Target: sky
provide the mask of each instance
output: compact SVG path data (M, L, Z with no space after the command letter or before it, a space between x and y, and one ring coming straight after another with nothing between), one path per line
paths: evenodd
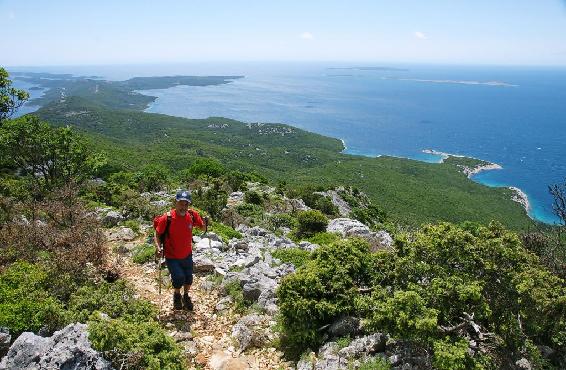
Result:
M300 0L271 1L261 0L163 0L159 1L137 0L0 0L0 66L84 65L253 61L336 61L424 63L498 65L547 65L566 66L566 0Z

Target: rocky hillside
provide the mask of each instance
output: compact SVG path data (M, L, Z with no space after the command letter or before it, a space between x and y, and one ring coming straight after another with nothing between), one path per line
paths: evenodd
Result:
M101 324L107 331L116 318L111 302L96 303L99 307L82 321L70 324L52 334L25 332L11 340L8 328L2 328L3 350L12 344L0 364L0 369L21 368L66 368L89 369L132 368L146 367L161 368L165 363L176 364L172 368L219 369L410 369L451 368L459 363L471 367L473 357L453 351L442 363L430 353L425 343L415 340L414 334L402 334L395 330L395 325L382 325L382 330L376 330L361 309L326 316L326 323L317 328L317 337L299 357L290 354L288 331L285 327L289 312L281 312L281 299L288 300L278 287L291 276L309 273L305 268L310 263L312 268L318 249L329 253L327 245L358 240L368 247L367 253L392 255L403 243L396 245L390 232L383 229L384 223L370 222L371 227L357 220L345 216L363 215L374 208L364 194L352 189L339 188L305 194L308 203L322 205L332 214L329 219L322 212L309 208L303 199L290 197L274 188L260 183L247 182L241 187L248 190L229 193L218 217L226 223L214 222L207 234L195 236L194 260L196 277L193 289L194 312L172 310L170 281L165 269L158 270L150 243L153 233L150 220L131 216L132 212L126 208L98 207L91 212L104 226L105 245L108 255L105 270L132 289L134 299L149 302L155 309L153 318L170 342L170 353L178 358L153 363L140 361L137 357L159 350L155 348L132 350L120 343L127 338L105 334L102 343L91 327ZM461 311L464 320L453 328L441 327L447 331L454 330L456 337L466 341L477 358L491 345L486 327L471 314ZM174 193L159 191L139 194L144 204L137 207L155 207L161 211L167 210ZM559 352L548 346L540 346L541 361L548 364L564 362ZM536 368L532 358L520 355L507 364L518 369ZM195 182L193 193L204 198L211 187L205 182ZM293 294L295 300L306 299L312 287L307 284ZM357 289L362 295L373 292L372 286L360 285ZM86 323L90 326L90 332L99 351L93 350ZM417 320L421 314L413 309L411 319ZM339 297L341 288L332 287L338 291L326 293ZM316 310L311 312L313 322L318 320ZM164 291L158 293L159 279ZM310 284L321 284L311 277ZM105 341L112 344L112 348L105 347Z

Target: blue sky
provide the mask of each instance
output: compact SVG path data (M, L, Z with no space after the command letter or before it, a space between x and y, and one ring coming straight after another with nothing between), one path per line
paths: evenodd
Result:
M115 1L103 0L0 0L0 66L172 63L215 61L344 61L467 64L548 65L566 66L566 0L400 0L396 1L364 0L336 1L332 0L272 1L241 0L221 1L164 0L160 1L128 0Z

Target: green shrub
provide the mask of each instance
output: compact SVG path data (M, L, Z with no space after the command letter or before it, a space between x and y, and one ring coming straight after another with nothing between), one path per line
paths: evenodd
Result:
M293 274L283 279L277 293L282 317L283 333L282 342L288 354L296 354L308 348L315 348L321 341L321 334L317 329L333 322L337 315L353 313L363 319L366 330L385 331L394 337L418 343L432 354L432 359L438 368L469 368L487 366L496 368L509 366L509 359L520 355L526 357L533 363L542 363L536 345L528 346L524 343L549 346L564 354L566 335L566 285L564 281L544 268L537 257L525 250L518 236L495 223L485 226L467 224L462 226L443 223L438 225L429 225L414 233L398 236L395 251L373 253L352 247L350 241L343 241L317 249L310 260ZM483 345L490 348L487 354L478 353L468 357L468 343L458 341L462 334L446 332L443 328L464 325L462 330L478 330L496 334ZM473 316L475 329L465 327L467 314ZM360 294L359 288L369 287L371 294Z
M443 340L435 341L433 346L434 350L434 357L433 364L437 370L463 370L473 368L473 362L468 353L468 342L464 339L461 340L454 342L447 340Z
M316 200L312 208L319 210L323 213L327 215L334 216L338 215L338 207L332 203L331 199L327 197L320 195Z
M149 244L145 243L146 244L141 244L137 246L133 249L132 258L135 263L142 264L155 260L155 251L156 249L154 245Z
M341 235L336 233L326 232L319 232L305 239L311 243L312 243L320 245L328 245L336 242L342 239Z
M355 313L354 301L359 294L356 287L368 281L367 266L368 260L366 256L369 249L368 244L360 240L355 239L321 247L314 251L310 259L293 274L284 277L277 291L278 300L281 316L283 329L281 342L286 354L292 358L296 358L308 348L314 348L321 343L324 334L318 329L342 315Z
M296 218L290 214L273 214L268 217L267 223L270 230L275 231L280 228L284 227L292 229L297 227L298 222Z
M230 188L230 190L234 192L247 190L246 185L246 181L252 181L252 177L248 174L237 171L231 171L224 177L225 181Z
M247 222L253 226L263 221L265 217L264 213L263 208L257 205L253 204L244 203L239 205L235 208L237 213L247 219Z
M123 222L123 226L127 227L131 229L136 233L139 233L140 231L140 225L139 221L135 220L127 220Z
M142 168L141 172L137 173L134 178L138 184L138 189L143 192L144 191L157 191L161 190L168 184L169 180L169 170L165 166L157 164L150 164Z
M150 320L156 316L156 310L150 302L136 298L136 294L134 290L128 286L126 282L121 279L113 283L103 282L96 286L93 285L81 287L76 293L72 295L68 303L68 308L72 321L86 322L95 311L102 312L112 318L121 318L133 322Z
M243 238L242 237L241 233L235 230L231 227L219 222L212 222L210 226L209 227L209 231L211 231L222 237L223 241L227 241L233 238L239 239Z
M223 174L225 170L221 163L217 160L212 158L197 158L193 164L189 167L189 173L193 175L196 178L203 176L209 178L215 178L219 177Z
M310 257L312 253L308 251L298 248L281 248L279 249L275 249L271 251L272 256L278 259L284 263L289 263L293 264L297 268L298 268L306 263Z
M244 298L243 294L243 290L239 282L240 281L232 281L225 285L224 289L227 295L231 296L233 300L234 308L235 312L242 314L246 311L248 306Z
M350 213L350 217L355 219L369 226L373 226L382 223L386 221L386 213L378 207L373 205L369 205L368 207L354 207Z
M317 210L299 211L297 218L298 222L297 233L296 231L297 236L311 236L318 232L322 232L326 230L326 227L328 223L328 219L321 212Z
M352 341L352 338L349 336L344 336L346 337L341 337L337 339L336 338L336 343L340 349L342 349L350 345Z
M49 278L46 270L39 265L22 262L18 262L13 264L0 275L0 325L9 328L13 337L17 337L21 333L25 331L37 332L40 328L44 327L51 332L63 326L66 320L66 315L62 303L48 293Z
M391 366L387 359L378 357L378 358L373 359L366 362L364 362L356 369L361 370L387 370L391 369Z
M193 195L193 204L197 207L204 210L215 219L219 218L222 210L226 205L228 197L227 193L223 190L220 189L220 184L216 182L215 186L203 191L202 189L197 190Z
M264 200L262 196L257 192L255 191L250 190L245 192L244 196L244 200L246 203L253 204L260 206L262 205Z
M102 351L116 369L148 369L155 370L164 369L177 370L186 369L187 365L182 351L171 337L161 328L157 322L151 321L131 322L120 319L106 319L98 318L89 322L89 338L95 350Z

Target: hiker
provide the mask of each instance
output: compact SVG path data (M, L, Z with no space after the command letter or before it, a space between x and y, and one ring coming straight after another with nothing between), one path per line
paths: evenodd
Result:
M154 239L157 254L161 256L161 240L164 236L163 248L167 266L171 276L172 284L174 289L173 302L173 307L177 310L183 308L190 311L193 311L193 304L189 295L190 288L192 284L193 278L192 237L192 230L194 226L204 231L208 222L207 218L202 219L198 212L188 208L192 200L190 192L186 190L182 190L176 193L175 204L175 209L157 217L154 221L154 227L156 231ZM181 297L181 289L184 285L184 293Z

